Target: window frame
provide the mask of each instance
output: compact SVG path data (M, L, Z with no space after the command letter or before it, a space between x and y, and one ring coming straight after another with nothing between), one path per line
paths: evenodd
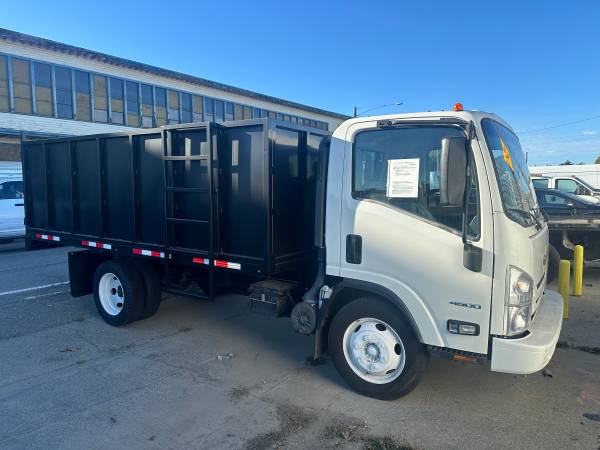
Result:
M33 61L33 75L32 84L34 96L34 104L35 106L33 114L37 116L54 118L56 114L55 107L53 73L52 64L43 62ZM41 74L41 70L37 70L45 65L48 69L48 73L50 85L46 86L42 85L38 80ZM50 99L49 101L45 100L38 100L39 95L38 88L42 89L46 88L49 89ZM39 112L40 107L40 103L49 103L50 109L50 115L43 114Z
M35 115L35 111L36 107L33 69L35 62L27 58L16 56L15 57L7 58L9 67L8 72L9 98L9 112L18 114L29 115ZM29 97L17 97L15 94L15 63L24 63L27 65L25 73L27 74L28 80L28 89L24 89L24 91L29 91ZM17 103L14 99L18 99L24 102L28 100L29 102L29 112L17 111ZM27 86L27 83L22 81L18 81L17 84Z
M355 185L356 143L356 139L360 134L382 130L386 130L406 128L433 128L431 127L456 128L461 130L468 142L468 150L470 153L468 160L471 164L471 180L475 179L477 190L477 209L476 216L479 217L479 225L476 235L469 235L467 230L467 239L471 242L476 242L480 241L482 235L481 216L481 184L477 173L477 165L475 161L472 140L468 140L467 123L458 123L454 121L441 121L433 123L410 122L399 124L385 128L379 127L363 128L354 133L352 137L351 162L351 172L350 189L352 199L357 202L366 201L375 203L422 221L436 227L449 232L457 236L462 237L463 233L462 227L465 221L461 221L461 230L459 230L395 206L389 203L375 199L356 196ZM464 216L464 204L463 206L462 218Z
M73 81L72 86L72 90L74 98L73 107L73 115L75 120L79 121L92 122L94 117L93 116L93 103L92 99L93 95L92 92L93 88L91 80L91 76L89 71L74 69L72 72L72 77ZM82 94L87 95L89 119L80 118L78 112L78 102L77 100L78 94ZM87 80L87 92L78 92L78 80L77 75L78 73L83 74Z
M74 94L73 69L69 67L57 65L53 65L52 71L53 83L53 91L55 108L55 112L54 117L58 119L75 120L75 115ZM59 91L66 92L66 90L61 88L60 90L58 87L58 82L57 69L63 71L61 70L66 70L68 74L68 78L64 78L69 80L69 97L70 101L69 105L71 114L68 116L63 117L59 116L59 105L65 106L68 104L64 102L59 102Z

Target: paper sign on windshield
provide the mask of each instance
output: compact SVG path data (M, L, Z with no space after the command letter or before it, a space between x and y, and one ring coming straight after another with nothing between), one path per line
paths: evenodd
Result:
M403 159L388 160L387 189L387 198L418 198L419 168L419 158Z

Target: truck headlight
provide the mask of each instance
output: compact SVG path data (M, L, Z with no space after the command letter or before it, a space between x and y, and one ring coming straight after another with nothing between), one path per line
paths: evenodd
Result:
M508 266L507 271L507 283L505 297L505 316L506 320L505 327L505 334L509 336L519 334L527 330L531 317L531 310L533 291L533 280L528 274L514 266Z

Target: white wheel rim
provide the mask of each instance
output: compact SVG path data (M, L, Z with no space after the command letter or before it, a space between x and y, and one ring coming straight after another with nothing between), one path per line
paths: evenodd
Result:
M372 384L384 384L389 383L399 377L404 368L406 360L404 345L398 334L387 324L380 320L372 318L363 318L352 322L345 331L343 339L343 349L346 360L352 370L362 379Z
M124 303L124 294L122 285L118 277L112 273L105 273L101 278L99 284L99 296L100 302L105 312L113 316L117 315L122 311Z

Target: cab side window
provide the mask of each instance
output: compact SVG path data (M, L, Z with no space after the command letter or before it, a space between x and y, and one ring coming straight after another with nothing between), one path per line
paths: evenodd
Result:
M560 179L556 180L556 188L561 191L564 192L575 194L577 193L578 184L574 180L568 179Z
M0 184L0 199L19 199L23 198L22 181L8 181Z
M548 184L549 180L547 179L533 179L532 181L534 188L548 188Z
M463 207L454 207L440 206L439 179L439 159L442 140L446 137L465 137L462 128L450 126L430 126L412 126L364 131L356 135L353 156L353 197L359 199L369 199L384 203L429 221L460 233L462 228ZM468 195L469 208L468 233L472 238L479 235L479 199L477 178L473 176Z

